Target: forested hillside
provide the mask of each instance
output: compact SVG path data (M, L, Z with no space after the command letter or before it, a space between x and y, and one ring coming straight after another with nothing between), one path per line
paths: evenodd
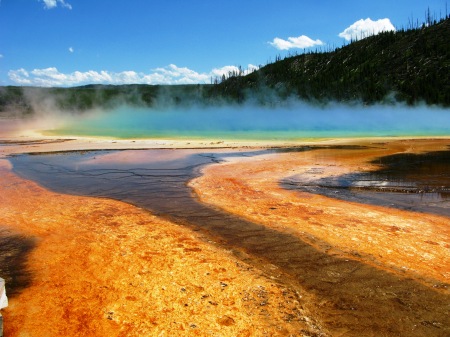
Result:
M230 77L216 88L217 93L242 101L253 95L263 98L258 92L264 93L264 88L270 88L282 97L297 96L303 99L323 102L328 100L343 101L360 101L370 104L378 102L390 102L397 100L413 104L420 102L445 106L450 106L450 18L426 27L384 33L361 40L327 53L310 53L284 59L268 65L245 77Z

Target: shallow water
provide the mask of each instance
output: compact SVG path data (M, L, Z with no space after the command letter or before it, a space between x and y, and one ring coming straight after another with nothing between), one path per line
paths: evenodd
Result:
M164 210L168 214L176 212L180 202L192 199L191 191L185 187L188 181L199 175L200 169L206 165L220 162L228 157L241 156L251 156L273 152L288 152L309 151L331 147L302 147L253 151L240 150L233 152L226 150L166 150L102 151L76 152L52 155L27 155L15 156L10 159L17 173L38 181L50 189L69 194L110 197L159 211ZM373 162L381 166L379 170L368 172L354 172L344 175L315 179L317 173L315 168L301 175L290 177L280 182L282 186L288 189L296 189L340 199L441 215L450 216L450 150L419 154L402 154L378 158ZM360 146L340 146L335 150L360 150L365 148Z
M286 188L320 194L330 197L350 201L366 203L402 209L436 214L450 217L450 150L430 152L421 154L399 154L377 158L372 163L379 165L380 169L370 172L353 172L348 174L317 179L313 177L319 173L314 169L301 175L290 177L282 181L281 185Z
M346 331L350 336L373 335L444 336L450 329L448 310L449 297L441 292L421 284L409 278L403 278L358 261L349 259L336 252L331 256L323 252L330 248L328 244L315 239L315 245L324 248L319 250L295 236L248 221L198 202L186 182L199 174L200 167L220 161L227 156L253 156L267 151L253 152L238 151L234 152L203 150L147 150L118 152L106 151L37 155L23 155L10 158L16 173L36 181L48 188L61 192L74 194L107 197L129 202L179 224L203 231L206 235L231 250L240 258L272 275L274 265L279 282L303 289L314 295L320 305L314 309L323 318L322 323L329 331ZM301 148L296 150L305 151L309 148Z

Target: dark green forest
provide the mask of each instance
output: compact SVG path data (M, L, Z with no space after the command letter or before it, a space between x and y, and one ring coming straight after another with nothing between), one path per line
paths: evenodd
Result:
M217 94L232 98L238 101L244 101L250 97L257 97L263 101L266 88L272 89L280 98L297 97L307 101L326 102L330 100L342 102L362 102L366 104L404 102L411 105L423 102L432 105L450 106L450 18L430 25L414 29L382 33L350 44L330 52L313 52L283 59L268 65L247 76L235 76L228 79L212 90Z
M275 105L287 99L300 99L311 103L324 104L331 102L374 104L391 104L402 102L411 105L424 103L446 107L450 106L450 21L448 17L439 21L430 22L413 28L381 33L330 51L322 51L318 50L284 58L277 56L275 62L265 65L252 73L244 76L243 72L233 73L216 80L212 84L184 85L91 85L68 88L47 88L8 86L0 87L0 113L5 114L12 111L22 114L32 114L36 106L43 107L47 105L60 110L78 112L96 108L110 108L123 104L146 107L187 106L197 104L205 105L240 104L250 101L263 105Z

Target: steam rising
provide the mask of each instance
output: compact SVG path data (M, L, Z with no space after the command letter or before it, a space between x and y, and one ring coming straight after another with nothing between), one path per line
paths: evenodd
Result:
M399 103L373 105L329 103L325 105L315 105L294 99L282 101L276 94L268 90L262 102L259 96L244 104L237 104L218 102L209 105L201 100L201 91L181 98L181 102L176 99L181 92L168 92L163 86L151 107L139 107L143 102L135 101L133 106L127 104L125 98L121 97L107 108L98 108L87 111L63 111L59 108L55 97L45 91L28 88L25 92L27 100L35 113L29 118L14 118L20 122L12 126L3 121L0 125L0 136L10 133L14 127L22 132L32 130L58 136L99 136L119 138L168 138L199 139L289 140L309 138L384 136L450 136L450 109L420 105L412 107Z
M167 137L171 138L252 139L292 139L326 137L400 136L429 136L450 135L450 115L448 110L423 106L411 108L402 105L390 106L372 106L368 107L337 104L319 107L300 102L270 108L254 105L213 107L195 106L184 108L178 107L161 109L135 108L124 106L108 111L96 111L81 118L67 120L63 125L54 129L52 133L59 134L93 136L104 136L122 138L156 138Z

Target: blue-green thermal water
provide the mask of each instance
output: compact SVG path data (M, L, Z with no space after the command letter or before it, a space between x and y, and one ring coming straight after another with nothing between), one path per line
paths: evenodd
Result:
M80 115L67 121L61 127L46 132L55 135L92 136L123 138L221 139L266 140L290 140L310 138L393 136L443 136L450 135L450 110L423 106L416 107L394 106L373 106L369 107L338 105L323 107L316 107L304 104L292 104L288 106L271 108L252 106L199 107L163 109L141 108L124 106L111 110Z

